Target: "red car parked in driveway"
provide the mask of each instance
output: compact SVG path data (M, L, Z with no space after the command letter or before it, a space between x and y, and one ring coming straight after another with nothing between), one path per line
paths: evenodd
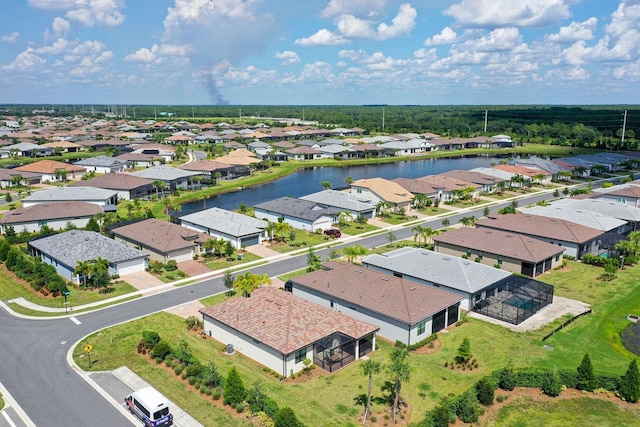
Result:
M341 237L341 233L340 230L334 229L326 229L328 230L324 230L324 234L328 236L331 236L337 238Z

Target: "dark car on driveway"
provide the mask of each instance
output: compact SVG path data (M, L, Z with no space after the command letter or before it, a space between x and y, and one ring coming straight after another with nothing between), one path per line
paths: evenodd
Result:
M340 230L334 229L326 229L328 230L324 230L324 234L332 237L337 238L341 237L341 233Z

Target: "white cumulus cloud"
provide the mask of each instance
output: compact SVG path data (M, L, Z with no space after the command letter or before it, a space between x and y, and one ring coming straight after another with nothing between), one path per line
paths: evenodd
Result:
M569 6L574 0L463 0L451 6L444 11L445 15L452 16L461 27L501 27L505 26L528 27L541 27L559 23L571 16Z
M378 26L378 31L379 39L385 39L394 38L400 35L408 33L414 28L417 15L417 11L409 4L402 4L397 15L393 18L391 26L381 22Z
M300 38L295 41L295 44L306 47L324 45L339 45L348 43L348 40L340 35L338 35L326 29L321 29L314 34L309 37L305 38Z
M124 0L28 0L28 4L32 7L40 9L51 10L62 10L66 11L65 17L69 20L76 22L86 27L91 27L96 25L107 26L117 26L122 24L125 19L125 15L120 12L125 6Z
M34 49L34 52L40 54L48 54L57 55L61 54L65 52L69 49L70 45L69 41L63 38L58 38L52 45Z
M275 57L276 58L282 60L284 65L292 65L300 62L300 58L299 57L295 52L286 50L288 51L278 52L276 52Z
M7 43L15 43L18 39L20 35L20 33L18 32L14 32L7 34L0 37L0 40Z
M458 36L456 32L449 27L444 27L440 33L433 36L425 40L424 44L428 46L448 44L455 42Z
M26 50L17 55L17 57L9 64L2 67L3 69L11 71L35 71L39 66L43 65L46 61L38 56L30 46Z
M562 44L568 44L583 40L590 40L594 38L593 32L597 26L598 19L593 17L585 21L581 22L572 22L570 25L561 27L557 33L548 35L546 40Z
M54 33L55 34L59 36L63 36L67 34L70 30L71 29L71 25L69 21L65 19L60 17L56 17L53 22L52 26Z
M381 13L385 6L386 6L387 0L331 0L321 14L322 18L331 18L342 15L354 15L360 17L373 17Z

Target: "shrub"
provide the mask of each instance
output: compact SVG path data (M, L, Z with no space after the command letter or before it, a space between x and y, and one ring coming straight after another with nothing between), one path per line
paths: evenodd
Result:
M580 389L578 390L592 391L598 388L598 382L595 376L593 368L588 354L585 354L580 365L577 369L578 375L576 388Z
M549 375L548 375L543 384L542 390L544 394L549 395L547 396L555 397L559 396L563 389L564 385L560 376L555 372Z
M186 366L187 377L192 377L201 378L204 370L204 368L199 362L194 364Z
M169 355L172 351L172 350L170 346L166 341L162 340L160 340L154 347L153 345L152 351L149 353L154 357L158 357L164 360L168 354Z
M211 395L214 400L219 400L221 396L221 393L220 388L215 388L212 392L212 394Z
M456 407L456 413L461 420L466 423L474 423L478 420L481 413L481 408L475 390L469 389L459 397Z
M182 373L181 377L184 381L185 380L188 378L187 372L185 369Z
M298 427L303 425L299 422L294 412L291 408L287 407L282 407L284 408L279 409L274 418L274 427Z
M496 397L496 401L500 403L502 403L506 398L506 396L502 395L500 395Z
M214 363L210 361L207 366L204 366L201 375L204 384L210 387L219 387L222 383L222 378L217 369Z
M508 391L512 391L515 387L515 379L513 369L511 365L509 365L502 370L499 375L499 387L504 390Z
M144 344L146 349L149 350L154 348L156 344L158 344L160 340L160 337L158 333L153 331L143 331L142 334L142 340Z
M432 334L426 338L411 345L407 346L405 346L408 350L413 351L414 351L423 347L426 345L431 343L437 339L438 337L436 333ZM397 343L396 341L396 345L397 347ZM405 347L400 347L403 348Z
M240 403L243 402L246 396L246 391L243 384L242 380L238 372L235 367L232 367L229 372L227 376L225 381L224 392L224 403L233 406L235 406Z
M175 271L178 269L177 262L174 260L170 260L166 263L165 268L165 270L168 271Z
M197 381L197 377L193 376L189 376L187 375L189 384L191 385L195 385ZM188 373L186 372L183 374L187 374Z
M190 316L185 320L187 327L187 329L190 330L198 329L202 327L202 321L200 320L195 316Z
M475 385L478 401L483 405L487 406L492 404L494 400L495 396L495 388L494 384L490 381L488 377L485 377L480 380Z
M174 367L174 373L179 376L182 374L184 369L182 365L178 364Z
M466 364L470 360L472 356L470 340L468 338L464 338L458 350L458 354L455 358L456 362L462 364Z
M628 369L620 380L619 392L623 399L632 403L636 403L640 398L640 376L635 358L630 364Z
M243 403L238 403L240 404L235 405L235 410L236 408L237 413L242 413L244 411L245 407Z

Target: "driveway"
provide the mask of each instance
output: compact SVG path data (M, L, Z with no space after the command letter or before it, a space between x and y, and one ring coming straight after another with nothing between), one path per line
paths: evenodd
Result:
M128 283L137 289L142 290L152 288L164 284L162 281L151 274L145 271L138 272L122 275L121 279Z

